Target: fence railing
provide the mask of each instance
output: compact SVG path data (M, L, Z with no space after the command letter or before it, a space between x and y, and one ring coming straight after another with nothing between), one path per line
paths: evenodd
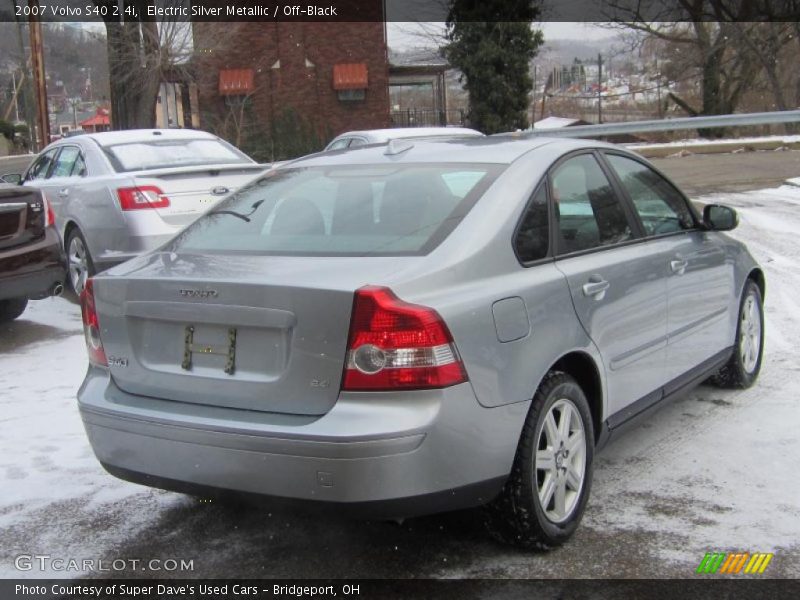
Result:
M667 119L637 121L591 125L586 125L549 129L531 129L521 132L525 135L536 136L581 138L613 135L695 129L705 129L765 125L787 123L800 123L800 110L736 114Z
M459 109L438 110L436 109L405 109L407 110L393 111L390 112L391 122L393 127L447 126L463 126L466 121L466 111Z

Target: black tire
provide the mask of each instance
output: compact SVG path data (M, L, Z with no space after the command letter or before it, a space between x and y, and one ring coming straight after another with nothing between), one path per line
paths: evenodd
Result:
M28 298L11 298L13 299L0 300L0 323L10 322L22 315L25 310L28 303Z
M535 395L524 425L511 473L500 495L484 509L486 527L491 535L500 541L526 549L545 550L561 545L571 537L580 523L590 493L594 447L594 436L590 409L582 389L570 375L556 370L546 375ZM555 504L555 491L544 508L539 496L539 486L544 484L546 475L540 470L535 468L537 453L547 451L547 447L539 449L543 442L547 442L547 434L543 431L547 417L556 404L563 407L565 399L576 410L571 412L572 419L579 415L583 432L584 472L582 481L578 491L573 489L567 493L572 495L571 508L564 512L562 519L553 520L548 514L554 512L548 509ZM562 456L562 461L553 461L553 465L567 464L566 457ZM575 461L578 456L577 450L569 462Z
M67 264L67 285L78 297L82 289L82 285L75 283L76 273L77 266L75 262L75 247L82 248L85 258L85 263L80 267L82 272L85 265L86 279L95 275L96 271L94 264L85 239L80 230L76 227L71 229L66 238L65 245Z
M764 335L763 301L760 289L753 280L748 280L744 287L739 307L738 318L734 350L728 362L715 374L708 380L714 385L724 388L741 389L750 387L756 380L760 372L763 357ZM758 352L754 365L749 368L744 357L745 353L744 349L745 339L750 332L743 331L745 313L749 298L753 298L755 313L759 321L759 339L757 344ZM750 347L755 346L751 342Z

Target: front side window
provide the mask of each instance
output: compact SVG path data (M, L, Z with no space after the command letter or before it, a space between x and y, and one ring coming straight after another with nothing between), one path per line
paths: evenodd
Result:
M653 170L638 161L618 155L609 154L605 156L628 193L641 220L647 235L659 235L693 228L695 226L693 217L682 195L666 180Z
M515 247L519 260L524 263L541 259L547 257L549 240L549 228L546 186L541 185L531 200L518 229L515 241Z
M611 185L594 156L589 154L583 154L567 160L558 166L551 174L551 192L559 231L558 248L559 254L566 254L619 243L633 238L633 232L622 205Z
M126 172L162 168L224 164L252 163L250 159L231 145L215 139L153 139L155 140L110 145L103 148L114 166L117 172Z
M26 181L31 181L45 178L47 175L53 163L55 156L58 151L57 147L46 152L41 156L37 160L27 173Z
M170 243L171 251L245 253L249 254L303 256L373 256L426 254L444 240L460 222L503 168L497 165L442 165L345 166L301 168L272 171L217 205Z

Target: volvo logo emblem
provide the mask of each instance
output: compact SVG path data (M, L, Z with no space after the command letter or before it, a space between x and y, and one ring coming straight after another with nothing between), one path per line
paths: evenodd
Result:
M218 292L215 290L182 289L181 289L180 288L179 293L182 297L193 298L203 298L201 299L215 298L218 296Z
M212 189L211 192L213 195L220 196L228 194L230 190L226 187L222 186L219 186Z

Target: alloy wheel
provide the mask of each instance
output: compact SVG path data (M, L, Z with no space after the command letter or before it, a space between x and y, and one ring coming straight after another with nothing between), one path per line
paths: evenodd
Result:
M586 473L586 439L583 421L577 408L571 400L563 398L556 401L550 408L543 422L538 436L534 478L541 507L547 519L554 523L561 523L569 519L578 504Z
M761 314L754 295L750 293L747 297L742 307L740 319L740 329L739 350L743 368L749 374L753 373L757 366L761 348L761 337L762 333L761 318Z
M70 241L68 251L68 261L70 281L73 290L76 294L80 295L83 290L88 277L89 268L88 265L88 253L84 244L80 237L74 236Z

